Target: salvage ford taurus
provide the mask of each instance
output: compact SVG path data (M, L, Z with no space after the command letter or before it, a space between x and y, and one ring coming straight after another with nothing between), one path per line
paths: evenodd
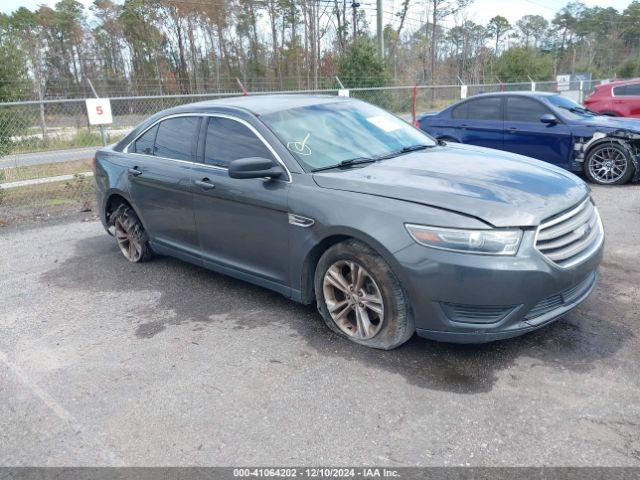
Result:
M380 108L352 99L300 96L257 96L204 102L165 110L148 119L115 146L98 150L95 161L98 202L104 227L113 234L124 256L133 263L148 260L154 253L172 256L274 290L302 303L316 303L324 322L338 334L369 347L391 349L403 343L414 334L442 341L477 343L516 336L552 322L582 302L594 288L604 240L602 224L585 183L572 174L551 165L514 154L465 145L444 145Z

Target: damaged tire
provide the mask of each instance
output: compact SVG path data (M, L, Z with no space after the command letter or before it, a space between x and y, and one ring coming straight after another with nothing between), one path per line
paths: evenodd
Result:
M373 348L387 350L392 349L406 342L413 334L415 330L414 322L409 310L409 303L399 282L383 258L366 245L355 240L349 240L337 244L328 249L319 260L315 274L315 290L318 310L329 328L338 334L354 342Z
M139 263L149 260L153 255L145 229L133 209L125 204L121 204L110 216L109 220L114 229L114 235L121 252L130 262Z
M589 151L584 164L584 171L588 180L594 183L604 185L620 185L629 181L632 177L635 171L635 166L628 150L615 141L610 143L604 143L596 146Z

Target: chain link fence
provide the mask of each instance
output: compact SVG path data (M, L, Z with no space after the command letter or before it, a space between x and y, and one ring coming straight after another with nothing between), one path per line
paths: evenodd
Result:
M0 160L0 224L17 221L89 210L93 208L93 183L91 177L91 159L95 150L102 142L100 130L95 126L89 125L84 99L65 99L0 103L0 155L5 155ZM436 86L402 86L350 89L350 96L372 103L393 112L410 121L414 113L439 110L459 100L463 90L461 85L440 85ZM236 96L238 92L179 95L111 97L113 123L105 128L106 143L116 142L148 116L164 109L193 102ZM527 90L556 91L558 85L554 82L498 83L466 86L467 96L490 92ZM338 89L251 92L252 95L271 93L338 95ZM599 81L584 82L582 90L573 94L580 100L595 88Z

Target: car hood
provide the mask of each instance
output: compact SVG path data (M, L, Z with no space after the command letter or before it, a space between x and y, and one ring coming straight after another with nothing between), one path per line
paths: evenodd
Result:
M595 117L591 117L578 120L574 120L573 124L597 128L604 128L612 130L624 129L639 133L640 133L640 120L632 118L625 118L602 116L597 116Z
M536 226L543 220L575 205L588 194L588 188L584 182L573 174L546 163L506 152L466 145L452 145L444 147L435 147L348 170L332 170L314 174L314 180L320 187L362 193L412 202L454 211L480 219L496 227L523 226Z

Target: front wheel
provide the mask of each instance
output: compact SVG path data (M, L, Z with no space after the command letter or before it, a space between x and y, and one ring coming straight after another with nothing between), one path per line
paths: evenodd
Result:
M334 332L355 342L369 347L386 350L394 348L407 341L415 331L414 324L405 295L397 279L383 258L363 243L353 240L336 244L327 250L320 259L316 270L314 282L318 309L325 322Z
M621 145L615 142L598 145L588 153L584 166L585 174L589 181L603 185L618 185L623 184L629 181L633 175L635 167L628 151Z

